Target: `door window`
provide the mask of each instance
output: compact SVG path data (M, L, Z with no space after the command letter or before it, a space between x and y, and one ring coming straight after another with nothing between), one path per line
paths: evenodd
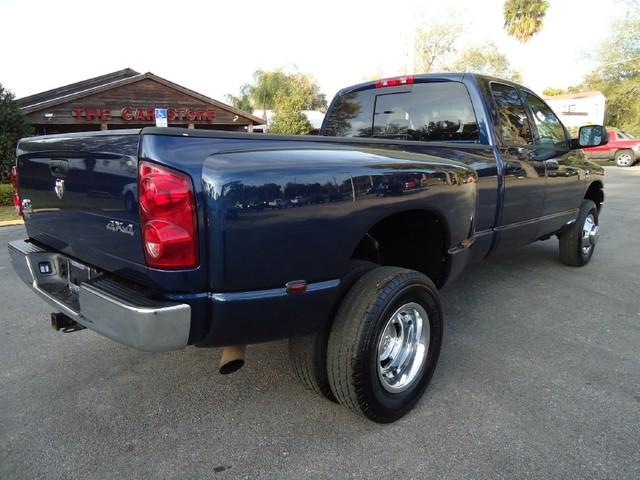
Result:
M525 99L528 104L532 114L538 134L538 139L535 141L540 145L562 150L568 149L568 143L564 128L558 118L547 104L535 95L525 91L524 94Z
M533 143L530 125L524 106L515 88L504 84L496 83L491 83L491 89L497 108L499 118L501 139L504 145L529 145Z

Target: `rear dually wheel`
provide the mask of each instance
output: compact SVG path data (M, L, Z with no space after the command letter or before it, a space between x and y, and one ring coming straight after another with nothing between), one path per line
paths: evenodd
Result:
M432 281L420 272L394 267L378 267L360 278L345 297L339 308L330 333L327 354L327 370L331 389L338 402L357 413L379 423L388 423L400 418L412 409L425 391L435 370L441 348L443 327L441 307L437 290Z

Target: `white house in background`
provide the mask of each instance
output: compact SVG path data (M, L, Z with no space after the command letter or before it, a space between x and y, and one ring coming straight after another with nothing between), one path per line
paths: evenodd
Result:
M325 116L325 113L318 111L308 110L304 110L302 113L306 116L312 126L312 130L316 131L320 129ZM253 128L254 131L258 130L263 129L264 132L268 132L268 126L272 125L273 119L273 111L269 110L264 111L260 109L256 109L253 113L254 116L265 119L265 112L266 114L266 121L264 125L255 125Z
M548 96L543 97L552 109L559 117L563 124L567 127L577 127L590 124L595 124L602 125L604 121L605 104L606 100L605 96L599 91L588 91L577 93L546 97Z

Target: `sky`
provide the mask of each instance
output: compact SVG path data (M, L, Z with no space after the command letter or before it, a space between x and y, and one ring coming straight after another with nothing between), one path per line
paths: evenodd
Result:
M493 42L523 74L523 83L538 92L547 87L566 87L577 83L596 65L591 57L614 24L626 11L624 0L550 0L543 31L526 44L521 44L503 33L502 0L457 0L453 2L432 1L320 0L314 2L277 0L211 1L82 0L0 0L0 40L3 50L0 60L0 83L20 97L129 67L140 72L148 71L223 102L226 93L237 93L240 85L251 82L254 70L280 68L312 74L329 100L340 88L370 79L377 75L391 76L403 73L411 63L412 38L416 29L453 17L461 26L461 46Z

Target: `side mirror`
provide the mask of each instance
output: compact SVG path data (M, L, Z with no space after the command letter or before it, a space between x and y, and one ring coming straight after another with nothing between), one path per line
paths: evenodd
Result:
M608 143L608 132L604 126L596 125L580 126L578 138L571 141L571 148L576 149L600 146Z

